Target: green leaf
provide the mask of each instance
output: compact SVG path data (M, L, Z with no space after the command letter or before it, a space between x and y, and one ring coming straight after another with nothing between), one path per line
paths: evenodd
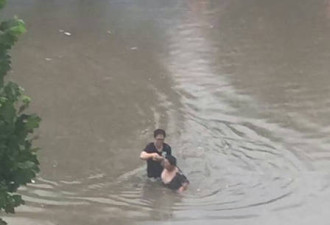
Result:
M8 82L4 87L4 93L6 98L10 101L14 102L18 100L18 99L21 95L20 88L16 83L12 82Z
M22 98L22 102L27 105L31 102L31 98L29 96L23 95Z
M23 169L23 170L30 169L34 167L35 167L35 163L31 161L24 161L26 162L18 163L17 164L18 168Z
M0 218L0 225L7 225L7 223Z
M35 128L38 128L39 126L39 122L41 121L40 117L34 114L30 115L29 116L26 120L26 126L25 124L26 129L31 130Z
M29 105L31 101L31 98L29 96L23 95L21 99L23 103L19 108L18 113L19 114L21 114Z
M6 213L10 213L14 214L15 212L14 206L13 205L9 203L9 205L8 203L5 207L5 211Z
M4 103L8 100L7 99L6 97L0 97L0 103Z
M12 195L13 201L14 199L15 205L14 203L15 207L16 207L22 204L26 204L25 203L21 196L19 195Z
M4 97L0 97L0 108L3 106L3 105L7 100L8 99ZM0 109L0 110L1 110L2 109Z
M34 153L38 152L40 149L41 148L32 148L30 151Z
M6 3L6 0L0 0L0 9L2 9ZM1 218L0 220L1 222Z
M26 32L25 24L24 21L16 18L15 19L16 24L11 27L10 30L13 35L18 36Z
M13 105L8 102L4 104L3 104L0 109L0 119L7 123L11 124L15 121L14 120L16 114L16 111L14 105Z
M11 65L10 57L7 55L3 56L0 56L0 87L3 86L3 80L4 76L8 73L8 70L9 72L11 68L10 63ZM0 38L0 43L1 43L1 39ZM1 46L0 44L0 49L1 47Z

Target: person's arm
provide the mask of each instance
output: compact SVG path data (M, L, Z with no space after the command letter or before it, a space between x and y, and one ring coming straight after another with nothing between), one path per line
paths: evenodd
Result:
M160 158L156 161L160 161L160 164L164 169L165 165L164 167L164 162L165 160L164 159L166 158L162 157Z
M189 181L186 177L186 175L185 177L182 173L181 177L182 175L181 180L181 184L182 184L180 188L178 190L179 194L180 193L188 189L188 186L190 182Z
M168 154L171 155L172 155L172 150L170 146L168 144Z
M159 157L162 157L160 156L156 153L147 153L146 151L142 151L140 154L140 159L145 160L152 159L154 160Z
M179 194L180 193L188 189L189 182L186 182L182 184L182 185L178 190Z
M155 151L154 153L150 146L151 144L152 143L148 144L145 148L140 154L140 159L144 160L148 160L151 159L155 161L160 161L164 158L162 157L157 153Z

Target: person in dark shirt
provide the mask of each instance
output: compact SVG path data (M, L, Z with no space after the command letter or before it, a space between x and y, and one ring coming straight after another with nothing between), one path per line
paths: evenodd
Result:
M161 178L164 185L169 188L176 191L181 192L186 190L189 184L189 182L185 175L182 172L176 165L176 159L173 155L169 155L165 157L164 164L164 169L161 175Z
M147 174L149 178L160 178L160 176L163 170L162 162L164 158L165 157L172 154L170 146L164 142L166 135L165 131L161 129L158 129L154 131L154 135L155 141L148 144L145 148L140 154L140 158L147 161Z

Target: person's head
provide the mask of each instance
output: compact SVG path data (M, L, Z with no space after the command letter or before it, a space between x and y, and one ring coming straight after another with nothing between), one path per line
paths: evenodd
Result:
M165 158L164 163L164 168L170 171L176 168L176 159L175 157L171 155L167 155Z
M157 146L161 146L164 142L166 136L166 132L162 129L156 129L154 132L154 134L155 142Z

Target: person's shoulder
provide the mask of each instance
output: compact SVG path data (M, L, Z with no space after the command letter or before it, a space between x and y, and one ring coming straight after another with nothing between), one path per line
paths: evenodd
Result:
M153 151L154 149L154 144L155 143L151 142L147 144L144 150L145 151Z
M171 146L169 144L165 143L163 145L165 150L166 149L171 149Z
M151 142L147 144L146 147L153 147L155 145L153 144L155 143Z
M168 152L166 153L171 154L172 152L170 145L169 145L165 143L163 145L163 151Z

